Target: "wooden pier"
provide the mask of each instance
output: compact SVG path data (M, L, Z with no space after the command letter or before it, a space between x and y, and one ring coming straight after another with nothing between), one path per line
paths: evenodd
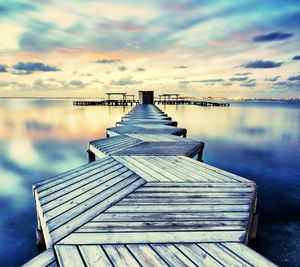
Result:
M176 127L159 123L151 124L147 120L168 122L173 121L153 104L137 106L122 119L123 122L141 120L138 127L147 125L149 132L145 131L133 133L119 131L116 136L89 142L88 148L89 163L33 185L33 192L37 208L38 226L47 250L31 260L24 266L243 266L275 266L273 263L246 246L253 224L253 216L256 212L257 189L254 182L201 162L204 143L177 136L172 132L160 132L156 126ZM115 128L126 129L136 127L135 123L128 123ZM198 156L198 161L192 158Z
M127 106L131 106L139 104L139 100L134 100L134 95L130 95L126 93L106 93L107 97L108 96L106 100L79 100L73 101L73 105L78 106ZM225 107L229 107L230 105L229 103L221 102L217 102L198 100L183 99L179 99L179 94L164 94L159 96L159 99L151 101L151 103L165 105L193 105L202 106ZM114 100L111 99L111 95L117 95L122 96L122 99ZM175 100L169 96L176 96ZM129 96L132 99L128 99Z

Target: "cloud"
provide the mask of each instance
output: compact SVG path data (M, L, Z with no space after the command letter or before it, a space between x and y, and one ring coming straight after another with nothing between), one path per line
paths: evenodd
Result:
M142 81L133 80L131 76L127 76L129 77L119 79L117 80L112 80L110 83L110 85L117 86L122 86L131 85L140 84L144 82Z
M41 62L18 62L17 64L13 65L15 71L11 72L16 75L28 75L33 73L34 72L48 72L61 71L57 67L48 65Z
M248 77L232 77L234 78L230 78L229 81L244 81L248 79Z
M241 65L241 67L248 68L274 68L279 67L284 63L282 62L267 61L261 60L254 60L256 61L251 61L245 64Z
M245 72L243 73L235 73L234 75L240 76L244 76L252 74L251 72Z
M297 76L292 76L287 79L290 81L300 81L300 75L295 75Z
M119 59L102 59L95 61L95 63L104 64L113 64L121 62L121 60Z
M298 56L294 56L293 59L294 60L300 60L300 55L296 55Z
M273 77L265 78L265 81L275 82L276 81L280 78L280 76L277 76Z
M145 70L146 69L140 67L135 70L138 72L144 72Z
M250 82L252 83L244 83L240 84L240 87L255 87L256 85L256 83L254 82Z
M174 66L174 68L179 69L186 69L189 67L184 65L180 65L178 66Z
M214 79L198 80L182 81L178 82L181 84L197 83L216 83L225 82L225 80L220 78L221 79Z
M226 86L231 86L233 84L229 82L226 82L221 85L228 87Z
M83 88L87 85L85 83L79 80L72 80L69 82L69 86L75 88Z
M285 81L273 83L272 85L276 87L276 88L280 87L281 88L295 90L300 90L300 83L297 79L297 81Z
M254 39L251 39L255 42L262 42L279 41L284 40L289 38L293 36L293 33L287 33L277 32L273 32L271 33L258 35L252 38Z
M123 72L127 70L127 67L123 66L121 66L117 69L122 72Z
M7 65L4 64L0 64L0 73L3 72L7 72Z

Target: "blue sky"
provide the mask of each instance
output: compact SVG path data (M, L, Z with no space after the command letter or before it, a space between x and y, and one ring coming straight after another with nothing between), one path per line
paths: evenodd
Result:
M48 0L50 1L35 0L27 1L0 1L0 96L101 96L110 91L123 91L134 94L138 89L154 89L157 93L166 92L198 97L205 96L250 97L300 97L300 1L203 1L191 0L182 1L156 0L144 2L135 0L127 1L112 0L108 1L80 0L66 1Z

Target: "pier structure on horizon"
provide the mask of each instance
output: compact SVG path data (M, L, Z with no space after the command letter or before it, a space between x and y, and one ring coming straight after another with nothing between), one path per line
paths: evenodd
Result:
M153 104L140 103L117 123L117 128L133 127L137 125L149 126L149 133L143 131L135 133L117 131L115 136L92 141L88 145L89 163L35 184L33 190L37 211L38 225L37 234L39 242L45 244L46 250L23 266L184 266L275 266L274 264L247 246L248 239L255 236L257 191L256 184L252 181L201 162L204 143L175 135L177 131L161 133L155 126L166 126L164 122L173 122L170 117ZM176 126L166 125L176 130ZM198 160L193 159L197 155ZM154 120L154 124L149 123Z
M135 100L135 95L124 93L126 92L110 92L106 94L108 99L102 100L79 100L73 101L73 105L78 106L131 106L139 104L139 100ZM171 93L173 94L161 94L158 99L153 99L152 104L171 105L189 105L206 106L223 107L227 107L231 105L229 103L198 100L193 99L179 98L180 94ZM122 96L122 99L111 99L112 95ZM141 97L138 98L141 99Z

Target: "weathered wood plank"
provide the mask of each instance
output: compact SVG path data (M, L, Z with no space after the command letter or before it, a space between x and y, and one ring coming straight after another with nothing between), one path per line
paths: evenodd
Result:
M82 260L78 250L76 246L70 245L56 245L55 248L56 253L59 264L61 267L65 266L66 267L72 266L77 267L83 267L85 266Z
M100 245L90 245L86 246L82 245L84 246L79 246L79 249L82 255L84 261L86 265L92 267L92 266L111 267L113 266L110 261L107 257L103 249Z
M221 263L227 266L231 265L233 266L250 267L250 265L245 262L241 259L232 253L227 253L221 248L219 244L211 243L198 243L197 245L201 247L204 250L211 255L213 255L214 258Z
M195 267L197 266L172 244L151 244L152 248L171 266L175 266L173 267L180 266L188 266Z
M120 267L126 267L124 266L133 267L139 267L140 265L124 245L104 245L103 247L111 261L113 265L113 266Z
M128 244L127 247L138 261L139 262L141 266L154 267L166 267L168 266L148 244L146 245L141 244L139 245L132 245Z
M142 205L144 206L136 205L123 206L121 205L114 205L114 206L110 208L110 212L129 212L127 213L134 212L158 212L162 213L167 212L187 212L185 213L194 212L216 212L214 211L223 212L229 211L234 212L249 212L252 206L248 205L222 205L224 204L214 205L206 204L202 205L196 204L198 205L188 205L182 204L180 205Z
M222 246L228 249L234 253L253 266L270 267L275 267L276 265L261 255L256 252L245 245L240 243L231 243L227 242L229 243L222 243Z
M224 266L224 265L215 260L212 256L195 244L174 244L177 249L178 249L185 255L194 263L198 266L204 266L211 267L220 266Z
M194 231L201 230L205 231L218 230L222 231L226 230L230 230L234 231L239 230L245 230L247 223L244 221L185 221L157 222L153 222L149 221L145 222L125 222L121 221L119 222L91 222L87 223L75 231L78 232L85 233L116 232L124 232L159 231Z
M132 232L128 233L124 232L110 233L72 233L59 242L58 244L75 244L79 245L90 244L127 244L150 243L165 243L169 242L174 243L180 242L178 243L187 242L185 243L205 242L244 242L245 238L245 231L244 230L240 231L198 231L180 232L176 231L168 232Z
M187 221L208 220L212 221L217 220L215 221L222 220L242 220L240 221L248 220L249 212L215 212L199 213L195 212L191 213L178 213L180 212L173 213L169 212L161 213L154 212L150 213L138 212L140 213L112 213L107 210L107 211L98 216L97 216L92 220L96 222L99 221L99 222L120 221L146 221L144 222L151 221Z
M54 252L52 248L48 249L42 253L38 255L23 265L23 267L43 267L51 265L53 262L54 264L56 260L55 257Z

